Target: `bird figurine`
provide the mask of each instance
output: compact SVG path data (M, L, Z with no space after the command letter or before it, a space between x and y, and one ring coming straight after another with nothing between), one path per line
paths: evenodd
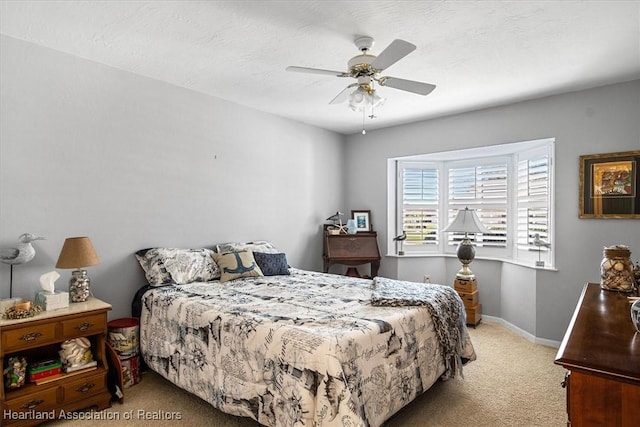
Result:
M19 236L18 241L19 242L17 248L5 248L0 250L0 262L10 265L10 297L12 297L12 288L13 266L26 263L32 260L35 256L35 250L31 243L36 240L46 240L42 237L36 236L30 233L25 233Z
M404 240L407 238L406 231L403 230L402 234L399 235L393 238L393 241L400 242L400 251L398 251L398 255L404 255L403 244Z
M541 239L539 233L535 233L534 236L533 244L538 247L547 247L547 248L551 246L550 243L547 242Z
M25 263L31 261L35 256L35 250L31 243L36 240L45 240L45 238L36 236L30 233L21 234L18 239L19 243L17 248L7 248L0 250L0 261L6 264L16 265Z
M538 267L544 267L544 261L541 260L541 248L544 247L548 248L552 245L551 244L541 239L539 233L534 233L533 245L537 247L538 249L539 258L535 265Z

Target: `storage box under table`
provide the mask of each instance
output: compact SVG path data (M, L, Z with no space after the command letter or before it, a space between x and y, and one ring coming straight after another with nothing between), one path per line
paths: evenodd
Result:
M127 388L139 383L140 381L140 368L139 370L140 360L138 355L127 358L121 358L120 361L122 367L123 387Z
M108 322L108 333L107 340L112 346L121 359L126 359L139 354L139 319L135 318L122 318L114 320Z

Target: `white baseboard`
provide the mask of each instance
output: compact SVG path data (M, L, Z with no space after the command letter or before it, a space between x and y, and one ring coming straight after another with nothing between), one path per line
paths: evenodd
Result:
M492 316L482 315L482 320L490 323L494 323L499 324L503 326L518 335L522 337L535 344L538 344L554 348L559 348L561 343L561 342L553 340L539 338L528 332L516 326L501 318Z

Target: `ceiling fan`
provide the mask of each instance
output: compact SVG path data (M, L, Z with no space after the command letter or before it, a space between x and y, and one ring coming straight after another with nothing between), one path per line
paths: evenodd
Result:
M375 94L374 81L380 85L422 95L427 95L435 89L436 85L387 76L379 76L381 72L415 50L416 46L404 40L396 39L377 56L368 53L375 41L372 37L362 36L355 39L355 45L362 53L348 60L348 68L347 72L295 66L286 67L287 71L332 75L339 77L351 77L356 79L357 83L350 84L333 99L330 104L342 103L349 98L351 108L357 111L365 108L367 104L375 106L383 100Z

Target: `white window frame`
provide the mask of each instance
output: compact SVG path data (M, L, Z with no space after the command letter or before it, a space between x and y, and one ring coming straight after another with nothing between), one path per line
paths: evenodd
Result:
M428 167L437 167L439 171L438 220L438 244L413 246L408 244L402 246L407 256L428 256L439 255L454 256L456 248L456 244L449 244L447 234L440 231L450 222L448 186L449 172L450 167L479 166L494 163L499 160L507 162L507 238L505 247L477 247L476 258L502 259L533 267L539 256L547 268L554 268L555 260L554 225L555 221L554 206L554 168L555 138L543 139L467 149L388 159L389 174L388 217L388 241L387 250L389 254L396 254L396 243L392 238L402 232L402 219L403 207L402 168L407 165L424 165ZM518 192L518 161L544 155L548 156L549 161L548 168L547 227L548 233L545 237L550 244L550 248L542 248L540 255L531 238L529 245L516 245L517 234ZM473 209L475 204L468 207Z

